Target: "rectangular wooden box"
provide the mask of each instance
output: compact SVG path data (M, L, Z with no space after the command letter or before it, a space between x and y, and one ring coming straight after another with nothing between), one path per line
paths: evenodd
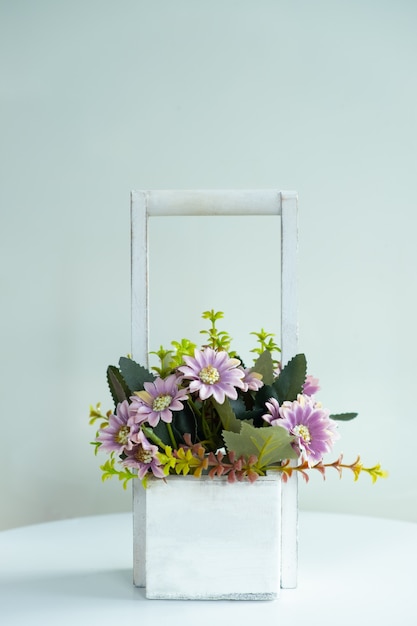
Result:
M141 561L135 569L142 572L145 580L136 581L146 586L146 597L153 599L193 599L212 600L216 599L261 600L276 599L280 588L280 556L281 480L279 475L275 474L259 478L253 485L247 481L230 484L223 478L169 476L166 482L159 480L150 480L145 490L138 480L134 494L143 513L142 528L136 527L135 532L139 532L146 538L135 557Z

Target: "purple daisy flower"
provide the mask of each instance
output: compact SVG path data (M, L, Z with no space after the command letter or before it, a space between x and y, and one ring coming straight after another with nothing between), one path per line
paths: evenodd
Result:
M226 351L216 351L208 346L203 351L195 350L194 357L188 356L183 356L186 365L177 368L185 377L184 378L192 380L189 386L190 393L199 391L199 399L204 400L212 396L219 404L223 404L226 396L232 399L237 399L237 392L236 388L245 389L245 384L242 379L246 376L243 371L239 366L241 362L238 359L230 358Z
M148 422L151 427L156 427L160 420L168 423L172 422L172 411L179 411L183 409L183 405L181 401L186 401L188 397L184 389L179 389L178 384L178 378L174 373L165 379L159 378L152 382L145 382L144 385L145 390L138 392L131 397L130 414L132 423L139 423Z
M318 379L310 375L307 375L305 382L303 386L303 395L309 396L313 396L315 394L320 390L319 381Z
M276 420L274 424L282 426L287 429L290 434L296 436L296 444L301 454L309 462L320 462L324 454L330 452L335 440L339 438L336 428L336 424L329 416L329 411L322 408L320 404L314 402L307 396L299 395L296 401L290 402L284 402L279 409L279 413L282 417L281 421Z
M249 368L242 368L244 373L243 384L244 382L245 387L242 391L249 391L247 390L255 391L259 390L264 384L262 381L262 375L254 371Z
M158 478L164 478L165 474L160 461L157 457L158 448L156 445L152 445L146 438L143 432L139 431L134 437L137 444L130 450L126 452L126 457L122 463L124 466L138 469L138 478L143 479L149 470Z
M272 426L281 425L282 419L280 412L280 406L278 402L275 398L270 398L268 402L264 403L268 411L268 412L261 417Z
M132 449L132 444L131 438L138 429L132 424L128 424L129 418L129 405L127 401L123 401L117 405L115 414L110 415L108 425L98 431L96 440L101 443L100 449L109 452L115 451L119 454L125 451Z

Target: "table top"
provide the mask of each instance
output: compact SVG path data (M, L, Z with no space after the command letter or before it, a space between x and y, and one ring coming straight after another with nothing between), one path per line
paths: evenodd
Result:
M125 624L134 619L137 624L214 625L219 618L226 624L242 626L276 624L335 626L374 624L380 626L391 625L402 619L404 624L417 624L417 616L415 563L417 555L417 524L386 519L301 511L299 522L299 580L297 590L281 590L280 598L273 601L178 601L146 600L143 590L132 586L132 518L130 514L117 514L64 520L9 530L0 533L0 624L7 626L32 625L70 626Z

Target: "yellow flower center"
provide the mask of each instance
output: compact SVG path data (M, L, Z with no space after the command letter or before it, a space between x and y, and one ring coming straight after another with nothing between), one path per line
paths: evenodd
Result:
M158 412L162 411L168 407L171 403L172 399L172 396L168 394L164 394L166 395L160 395L154 399L152 407L154 412Z
M206 384L214 384L218 382L220 378L220 374L216 368L210 365L209 366L202 368L199 373L199 376L202 382Z
M137 460L138 461L144 463L151 463L153 458L152 452L150 450L146 450L141 446L143 445L139 445L135 455Z
M124 446L128 441L130 430L131 429L127 426L121 426L116 436L116 441Z
M310 442L311 440L311 436L308 428L304 425L300 424L301 425L297 425L293 430L293 433L297 436L301 437L305 442Z

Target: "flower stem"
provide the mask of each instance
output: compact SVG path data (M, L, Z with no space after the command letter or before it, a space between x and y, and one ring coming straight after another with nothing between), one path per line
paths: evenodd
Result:
M212 433L208 421L206 417L206 407L207 406L203 405L201 415L201 420L203 431L205 438L209 439L210 441L212 438Z
M166 425L170 437L171 443L174 449L176 450L177 448L177 443L175 439L171 424L172 423L167 423Z
M147 438L157 445L163 450L165 450L165 445L163 441L153 432L152 428L142 425L141 428Z
M197 407L195 403L191 398L189 395L188 399L188 403L195 414L199 417L201 416L201 412L200 411Z

